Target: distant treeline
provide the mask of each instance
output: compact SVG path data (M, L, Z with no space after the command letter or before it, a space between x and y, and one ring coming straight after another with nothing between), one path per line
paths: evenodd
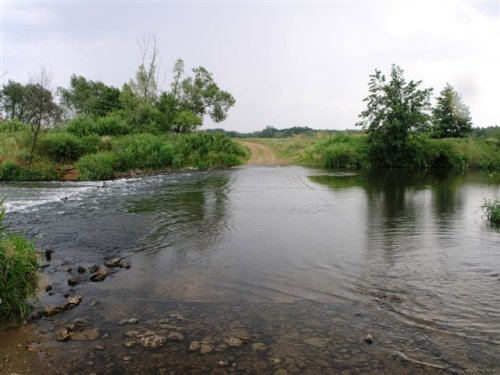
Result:
M247 132L229 131L221 128L213 129L207 129L206 132L218 132L234 138L286 138L299 135L312 136L316 134L321 134L330 135L341 133L359 133L362 131L354 130L340 130L324 129L320 130L307 127L294 127L282 129L278 129L271 126L266 126L263 130L251 132Z

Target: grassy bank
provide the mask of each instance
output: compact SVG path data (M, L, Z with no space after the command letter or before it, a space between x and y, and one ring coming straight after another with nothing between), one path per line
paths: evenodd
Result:
M245 154L243 149L226 136L216 133L197 132L185 134L163 134L141 133L122 135L102 135L90 132L80 132L70 131L72 124L66 128L49 131L43 134L38 141L32 161L30 161L30 133L22 129L12 129L15 131L4 131L0 133L0 180L7 181L55 180L67 178L67 170L72 170L72 179L77 178L84 180L103 180L138 172L145 173L154 171L173 170L191 167L204 168L227 167L240 164Z
M282 139L261 139L257 141L268 146L281 158L288 160L293 164L304 165L334 169L367 169L377 167L384 167L388 165L376 165L372 160L378 160L371 155L373 151L370 147L367 136L363 134L356 134L345 133L329 136L300 136ZM407 151L410 156L410 163L407 167L422 169L435 168L442 168L464 170L500 171L500 140L493 138L478 137L439 139L434 139L424 136L420 136L413 139L409 145Z
M37 282L37 271L38 267L35 249L33 243L26 240L23 236L14 234L8 234L3 224L3 220L5 215L5 210L1 207L0 216L0 323L13 319L19 318L25 315L28 310L26 298L34 293Z

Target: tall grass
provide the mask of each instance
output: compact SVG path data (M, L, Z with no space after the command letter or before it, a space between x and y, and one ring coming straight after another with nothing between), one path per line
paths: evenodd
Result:
M486 214L487 219L491 224L496 225L500 225L500 200L497 200L485 199L482 207Z
M38 268L35 249L33 244L20 235L12 234L8 234L3 223L5 215L5 210L2 205L0 209L0 321L24 316L28 311L28 306L26 301L27 297L33 294L36 288L37 280L37 270Z

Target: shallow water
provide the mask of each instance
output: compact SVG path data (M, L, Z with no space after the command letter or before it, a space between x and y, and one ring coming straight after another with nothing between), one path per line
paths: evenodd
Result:
M480 208L484 197L500 199L499 181L488 175L404 174L400 171L379 171L368 174L336 173L298 167L246 167L223 171L198 172L90 183L0 184L0 195L6 198L9 226L34 238L40 248L56 251L43 273L54 287L53 295L44 294L37 306L61 304L66 293L83 295L83 303L74 309L38 323L43 348L51 351L54 373L226 373L271 373L284 368L290 373L328 374L337 373L499 373L500 369L500 232L486 223ZM87 267L113 256L123 257L133 265L130 270L118 269L102 283L87 282L88 274L81 275L82 282L70 289L66 278L76 274L76 265ZM172 330L182 332L185 338L156 349L124 346L127 330L146 329L165 335ZM95 341L53 342L53 330L84 316L89 327L99 327L101 336ZM231 336L242 338L248 343L239 348L220 348L207 354L187 352L191 340L205 341L215 348ZM131 317L140 319L137 325L118 325L118 320ZM266 350L256 351L250 346L258 342L266 345ZM368 332L375 337L372 345L362 342ZM219 367L220 360L230 363Z

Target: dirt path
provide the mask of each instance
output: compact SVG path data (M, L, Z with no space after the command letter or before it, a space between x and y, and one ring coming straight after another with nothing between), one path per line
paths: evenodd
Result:
M287 164L282 160L280 160L268 146L259 143L247 141L238 141L241 145L247 148L251 151L251 156L246 164L249 165L265 166L282 165Z

